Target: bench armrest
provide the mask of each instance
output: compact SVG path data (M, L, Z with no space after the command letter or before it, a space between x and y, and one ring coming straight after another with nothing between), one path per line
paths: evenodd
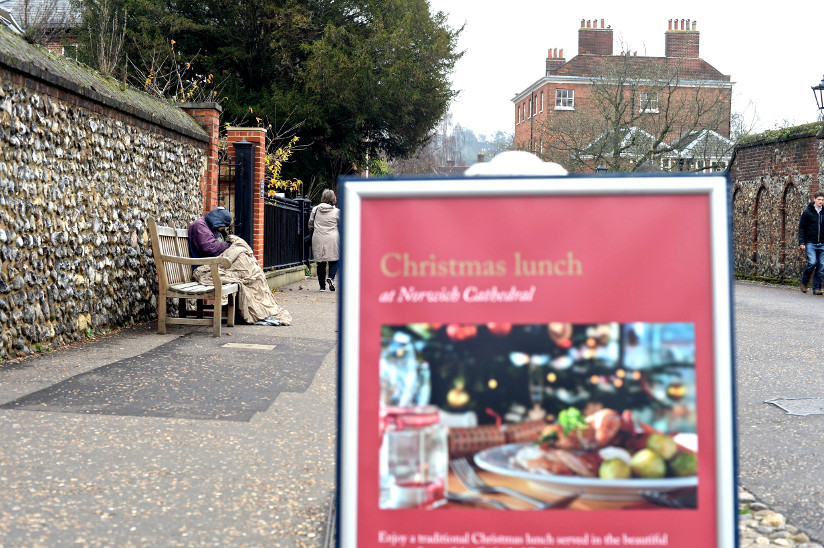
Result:
M166 262L193 265L211 265L215 264L222 267L227 268L231 267L231 261L225 257L211 257L191 258L172 255L161 254L160 257L164 263Z

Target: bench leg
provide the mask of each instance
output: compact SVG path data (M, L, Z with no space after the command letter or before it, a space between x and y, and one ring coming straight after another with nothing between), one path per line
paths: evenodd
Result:
M221 311L221 305L219 300L215 300L214 310L213 315L213 337L221 337L221 322L222 318Z
M166 325L167 305L167 301L165 293L158 296L158 327L157 334L166 334Z
M227 313L227 327L233 327L235 324L235 305L236 301L237 293L233 293L228 295Z

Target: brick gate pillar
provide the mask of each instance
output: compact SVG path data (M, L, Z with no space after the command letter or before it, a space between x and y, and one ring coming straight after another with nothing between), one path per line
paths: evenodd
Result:
M259 264L263 268L264 216L264 207L263 196L265 191L264 186L266 144L265 139L267 131L263 128L251 128L229 127L227 131L228 148L230 155L230 162L234 164L234 150L233 143L246 140L255 144L254 161L254 192L252 204L253 216L253 236L250 245Z
M215 208L219 203L218 197L219 165L218 155L219 141L219 118L222 108L218 103L209 102L205 103L183 103L180 107L196 121L209 134L209 140L206 152L206 166L201 181L201 191L203 202L203 215Z

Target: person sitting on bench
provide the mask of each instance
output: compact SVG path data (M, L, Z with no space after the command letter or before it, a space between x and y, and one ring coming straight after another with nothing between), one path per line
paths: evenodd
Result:
M290 325L292 321L291 313L278 305L267 283L265 274L255 258L249 244L239 237L230 233L232 218L231 213L223 207L218 207L192 223L188 228L190 251L193 257L220 256L228 258L232 263L229 269L219 268L220 276L224 283L237 283L239 287L237 309L248 324L268 325ZM205 265L196 268L193 273L193 278L204 285L213 285L210 267Z

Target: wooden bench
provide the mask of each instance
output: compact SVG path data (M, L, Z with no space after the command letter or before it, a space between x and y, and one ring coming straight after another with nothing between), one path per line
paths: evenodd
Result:
M220 257L192 258L189 249L188 230L158 225L155 219L150 217L148 223L153 255L158 276L158 334L166 334L166 324L212 325L214 337L221 337L221 317L222 303L227 302L227 327L234 327L235 301L239 286L235 283L221 284L218 267L230 268L231 264L228 258ZM204 317L192 318L186 317L186 302L190 298L198 301L198 308L202 313L204 300L212 300L215 304L212 318ZM210 265L215 286L205 286L192 279L192 265ZM167 317L167 298L179 298L180 317Z

